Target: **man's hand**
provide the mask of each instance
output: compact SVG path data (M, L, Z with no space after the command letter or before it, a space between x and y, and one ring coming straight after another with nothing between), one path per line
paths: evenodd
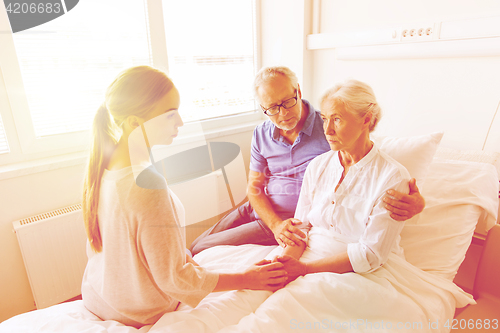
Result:
M300 244L300 237L305 238L305 234L294 226L300 224L300 221L292 218L283 221L275 211L264 190L267 180L266 174L250 170L249 175L249 181L247 189L247 194L251 205L261 219L272 231L277 242L281 246Z
M272 226L271 229L273 232L276 240L280 246L285 247L288 245L291 246L300 245L302 241L306 238L306 234L297 226L303 223L299 220L294 218L290 218Z
M411 218L417 214L423 211L425 205L425 201L423 197L422 197L416 184L416 180L412 178L409 183L410 190L408 195L403 193L392 190L386 191L389 195L382 200L386 203L385 208L391 212L391 217L395 220L400 221L404 221Z

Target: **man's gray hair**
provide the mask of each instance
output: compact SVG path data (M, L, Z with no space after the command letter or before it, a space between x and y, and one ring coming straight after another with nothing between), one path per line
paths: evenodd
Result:
M283 66L272 66L268 67L263 67L257 74L254 81L254 90L255 96L259 97L258 90L261 85L281 75L288 78L292 86L296 89L298 86L298 79L296 75L292 70L287 67Z
M320 99L320 106L326 101L331 101L336 105L343 105L346 111L347 111L362 117L369 112L373 113L369 129L370 133L374 130L382 114L381 108L377 102L375 95L371 87L366 83L353 79L349 79L342 83L338 83L333 87L327 90Z

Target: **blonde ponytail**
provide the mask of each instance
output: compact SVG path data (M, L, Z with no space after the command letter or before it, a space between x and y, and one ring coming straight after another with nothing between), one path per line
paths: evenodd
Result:
M120 139L122 132L121 127L117 124L122 124L126 118L132 115L143 117L152 110L160 99L174 87L173 83L165 73L149 66L137 66L126 69L119 74L106 91L105 103L101 105L96 114L93 123L93 138L91 142L90 156L87 171L84 182L82 208L87 236L93 251L102 252L103 245L98 218L98 207L102 176L116 145Z
M98 252L102 251L102 240L100 232L97 213L102 175L117 142L121 133L107 109L105 103L98 109L93 122L93 139L91 143L90 156L88 163L87 172L84 184L83 202L82 202L85 227L88 239L93 251Z

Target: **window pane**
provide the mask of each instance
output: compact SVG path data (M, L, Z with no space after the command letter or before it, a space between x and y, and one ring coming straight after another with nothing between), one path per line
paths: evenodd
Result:
M11 152L10 151L6 136L4 129L3 122L1 116L0 117L0 154L7 153Z
M37 27L13 35L26 93L35 131L37 137L80 131L90 128L92 118L99 105L104 101L105 89L122 69L136 65L152 64L150 52L144 1L136 0L81 0L76 7L63 16Z
M183 0L163 0L163 6L169 69L169 73L181 93L181 108L184 121L198 120L252 111L256 110L252 86L255 72L254 49L254 5L252 0Z

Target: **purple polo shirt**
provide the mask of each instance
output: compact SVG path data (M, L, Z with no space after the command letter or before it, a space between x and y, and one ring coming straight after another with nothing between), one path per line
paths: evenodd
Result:
M301 131L293 144L289 144L280 134L278 129L269 119L257 126L254 131L251 148L250 170L262 173L266 173L267 177L266 193L277 214L283 219L293 217L296 207L304 174L307 166L312 159L321 154L331 150L323 132L323 122L319 113L307 100L301 100L309 110L307 118ZM258 215L254 212L256 219Z

